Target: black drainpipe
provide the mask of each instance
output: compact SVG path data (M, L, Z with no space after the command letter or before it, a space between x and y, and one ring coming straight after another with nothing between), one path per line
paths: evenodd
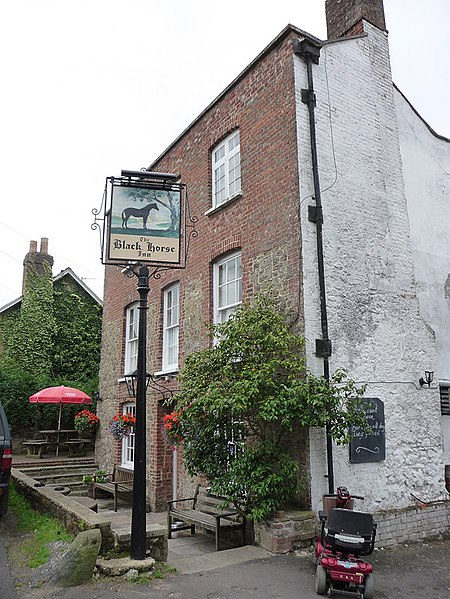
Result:
M323 375L326 380L330 379L329 359L332 349L332 345L328 335L328 327L323 248L323 214L320 187L317 153L315 114L316 98L314 90L312 64L319 64L320 46L309 40L305 39L301 41L297 39L294 43L294 52L302 57L306 64L307 69L308 89L301 89L301 98L303 103L307 104L309 113L309 123L315 206L308 206L308 219L316 224L317 255L320 299L321 327L322 338L315 340L316 356L323 358ZM327 473L329 493L334 493L333 449L328 425L326 429L327 445Z

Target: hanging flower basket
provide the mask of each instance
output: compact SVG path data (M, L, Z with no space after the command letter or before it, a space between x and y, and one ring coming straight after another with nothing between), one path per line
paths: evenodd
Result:
M183 442L184 438L182 432L182 428L180 422L180 416L182 412L182 409L176 410L169 414L166 414L163 418L163 425L166 436L169 442L174 445L177 445Z
M80 433L94 433L99 423L99 419L97 415L93 413L88 410L84 409L76 414L74 418L74 428Z
M117 440L121 440L125 437L130 435L134 428L136 419L135 417L128 414L123 414L119 415L115 415L111 421L110 421L108 430L113 436Z

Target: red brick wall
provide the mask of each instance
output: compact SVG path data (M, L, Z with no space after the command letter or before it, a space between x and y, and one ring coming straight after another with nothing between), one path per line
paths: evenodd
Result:
M162 316L162 290L174 281L180 281L180 367L189 351L207 346L208 340L204 324L212 319L212 261L232 249L241 248L243 269L243 301L249 301L256 291L272 289L272 293L283 307L290 309L293 320L302 326L300 233L299 222L299 197L292 41L294 34L290 32L264 56L181 137L151 169L163 172L178 173L188 190L190 212L198 218L198 237L192 239L186 269L163 272L160 279L151 281L149 299L148 369L152 372L161 370ZM121 395L123 385L118 387L116 381L123 373L123 354L124 306L137 299L136 280L127 280L117 267L108 267L106 271L104 315L104 350L102 358L102 384L117 395ZM160 395L148 393L148 477L149 499L152 509L163 508L166 500L172 497L172 451L163 438L162 421L164 410ZM242 184L242 197L209 214L205 214L211 207L211 149L236 127L240 129ZM179 495L189 488L190 481L181 475L179 482ZM177 380L164 383L176 391ZM115 339L116 334L122 336L120 342Z
M326 8L327 34L329 39L335 39L341 37L346 37L363 33L362 23L362 19L366 20L382 30L386 29L384 11L383 0L326 0Z

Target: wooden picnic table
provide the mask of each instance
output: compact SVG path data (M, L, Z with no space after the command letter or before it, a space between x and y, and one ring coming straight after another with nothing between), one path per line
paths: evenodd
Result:
M55 444L56 448L56 455L58 455L60 446L72 436L74 436L78 434L75 429L50 429L46 430L40 430L39 434L45 437L46 444Z
M69 457L77 457L86 455L86 446L92 441L89 439L82 439L70 439L66 441L61 443L61 445L66 446L68 450Z
M21 443L26 447L27 455L31 456L35 456L41 458L47 442L43 440L26 440Z

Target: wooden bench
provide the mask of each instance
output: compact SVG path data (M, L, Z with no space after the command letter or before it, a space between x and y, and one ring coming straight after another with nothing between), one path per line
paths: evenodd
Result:
M22 445L26 446L27 455L32 456L36 456L40 459L44 450L47 444L47 442L43 440L26 440L28 441L23 441Z
M168 539L172 538L172 532L190 528L192 534L195 534L195 525L215 533L215 539L216 551L220 550L221 533L226 530L231 530L236 529L241 531L242 539L242 545L245 545L245 537L246 521L237 511L225 509L221 507L225 502L225 498L212 494L208 488L198 485L195 492L194 497L168 501L167 515ZM186 525L181 527L173 524L174 521L182 522Z
M96 475L94 475L93 486L93 499L97 499L96 494L96 490L99 489L106 491L112 494L114 499L114 511L117 511L118 495L124 495L128 496L132 495L133 487L133 471L117 464L114 467L113 473L102 475L102 478L108 478L109 480L105 482L98 482L96 479Z

